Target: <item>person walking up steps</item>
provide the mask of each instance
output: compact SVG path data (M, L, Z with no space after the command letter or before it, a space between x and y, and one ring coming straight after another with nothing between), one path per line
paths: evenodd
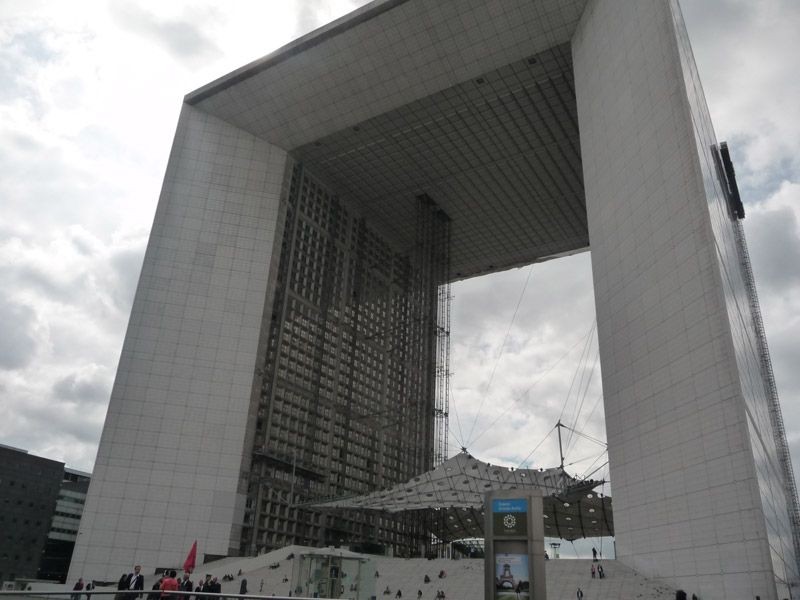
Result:
M579 586L576 593L576 596L577 600L583 600L584 596L584 594L581 588Z

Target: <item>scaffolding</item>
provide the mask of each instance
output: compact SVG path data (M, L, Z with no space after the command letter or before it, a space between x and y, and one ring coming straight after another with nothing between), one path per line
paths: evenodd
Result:
M268 300L263 322L260 375L261 391L251 438L253 442L250 469L243 475L246 497L240 552L250 555L292 543L317 546L346 544L374 551L390 545L396 555L417 555L430 541L424 515L383 516L350 511L332 514L299 506L325 497L360 494L392 485L426 471L447 458L449 371L449 218L429 197L416 198L417 244L399 251L364 217L298 164L293 165L284 210L280 254L273 268L274 297Z
M784 482L783 489L791 530L795 562L800 573L800 503L788 444L769 350L748 249L741 220L745 217L745 212L739 191L734 168L727 143L723 142L718 146L712 146L712 154L731 218L735 243L741 270L741 274L747 295L755 338L758 364L765 391L768 411L781 475Z
M783 478L785 482L784 490L791 526L795 559L800 571L800 502L798 502L798 493L782 416L775 379L764 327L750 259L742 225L740 220L734 220L733 225L744 281L746 287L756 338L760 369L765 385L771 423L774 431L774 439Z
M424 300L420 302L421 317L424 328L432 328L434 332L435 348L434 360L427 363L435 365L435 394L433 412L434 441L432 466L436 466L448 459L449 417L450 350L451 290L450 283L450 220L446 213L426 194L417 197L418 205L417 226L418 276L423 279L418 289L434 295L433 301Z

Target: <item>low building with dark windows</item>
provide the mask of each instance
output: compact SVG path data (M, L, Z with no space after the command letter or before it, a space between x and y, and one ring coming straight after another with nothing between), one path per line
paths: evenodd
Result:
M65 582L78 531L91 476L87 473L65 467L51 522L50 529L40 561L38 573L38 578Z
M64 582L68 572L89 485L91 474L64 467L64 463L32 455L26 451L0 444L0 582L30 579L40 579Z
M0 445L0 582L22 579L37 578L41 557L46 545L64 473L64 463L28 454L25 450Z

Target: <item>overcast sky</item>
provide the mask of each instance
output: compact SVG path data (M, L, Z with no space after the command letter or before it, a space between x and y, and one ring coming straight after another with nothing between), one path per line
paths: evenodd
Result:
M167 2L0 0L0 442L91 471L135 289L183 95L364 3L347 1ZM577 256L453 285L451 453L463 445L480 458L496 463L550 466L558 463L557 442L552 434L543 441L559 417L591 436L605 438L588 252ZM747 214L745 223L795 466L800 464L800 236L798 197L800 190L800 4L794 0L684 0L684 12L719 140L730 143ZM574 437L567 446L570 470L581 475L602 464L600 444Z

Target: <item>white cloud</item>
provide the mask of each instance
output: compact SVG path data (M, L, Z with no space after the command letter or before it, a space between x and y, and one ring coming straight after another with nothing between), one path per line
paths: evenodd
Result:
M517 465L525 458L533 466L551 466L559 462L557 438L552 432L559 417L567 424L596 437L605 437L602 415L600 366L596 364L597 344L594 332L594 302L592 292L590 255L586 253L571 257L458 283L453 286L452 355L451 448L466 445L472 453L490 462ZM575 445L568 454L568 460L602 454L602 446L574 437ZM591 463L591 459L573 466L577 473ZM586 418L594 407L594 418L587 423ZM546 437L533 456L527 456Z
M740 183L748 193L758 197L748 199L759 200L774 190L783 178L790 176L796 178L800 165L800 112L797 108L800 97L800 47L796 34L800 27L800 4L789 0L765 0L758 2L743 0L682 0L683 10L715 128L721 140L730 140Z
M354 8L358 3L340 1L321 5L298 3L240 2L234 10L221 10L215 1L145 4L105 2L81 4L33 2L0 4L0 278L4 283L0 307L3 336L0 346L0 440L91 471L130 308L182 98L186 93L282 45L306 31ZM60 418L51 418L55 407Z

